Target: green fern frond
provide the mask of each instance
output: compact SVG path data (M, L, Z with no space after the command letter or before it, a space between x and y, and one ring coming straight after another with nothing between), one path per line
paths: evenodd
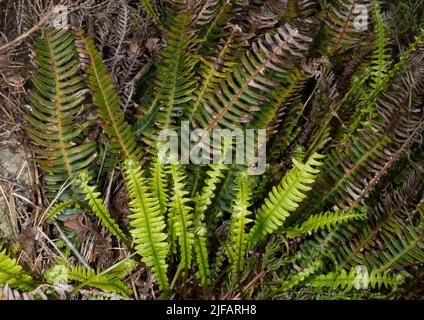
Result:
M100 220L103 224L114 236L128 244L130 241L129 237L121 230L119 226L116 222L110 215L107 210L100 197L101 193L96 191L97 187L96 185L90 186L89 183L92 179L87 171L81 171L78 175L78 180L80 187L81 192L85 195L85 199L90 207L92 211Z
M404 278L401 274L393 274L386 272L382 273L372 270L370 274L367 270L364 274L361 273L361 269L352 268L348 273L345 269L339 272L331 272L327 274L318 276L308 281L307 285L315 287L329 287L333 289L339 289L350 290L354 288L358 290L364 290L370 288L374 289L377 288L379 289L383 286L387 288L391 288L399 286L402 282Z
M18 264L16 260L11 258L7 255L6 250L0 247L0 286L3 286L7 284L12 288L27 291L34 289L34 283L30 275L26 274L22 269L22 267Z
M55 204L46 212L45 212L43 216L43 220L49 223L51 223L55 221L57 217L59 217L63 212L65 210L75 205L76 203L73 199L69 199Z
M205 222L205 212L211 204L215 194L216 188L219 183L224 177L223 172L228 168L222 164L211 164L210 166L211 170L207 171L208 176L202 189L201 194L197 193L195 197L194 217L195 237L194 249L196 256L196 261L199 269L197 275L200 280L202 286L208 285L210 282L209 278L211 273L209 265L209 261L207 248L208 232L208 228Z
M188 206L189 198L186 196L190 193L186 190L183 182L186 178L183 172L183 167L178 164L170 164L170 171L172 178L173 185L172 186L172 197L170 203L170 218L172 221L172 228L171 232L174 232L178 240L181 256L181 264L184 271L188 271L190 269L192 257L192 251L195 237L193 227L193 217L192 208Z
M232 267L232 272L239 276L244 267L244 258L246 253L247 241L246 227L253 220L247 217L251 215L251 213L248 209L250 206L250 201L252 197L252 191L249 183L247 174L245 171L241 171L238 176L235 191L235 198L232 209L231 224L231 234L230 238L232 249L232 257L231 261Z
M47 197L53 198L62 185L67 179L72 178L77 171L91 166L97 156L96 145L94 141L88 142L83 139L82 134L89 122L80 123L79 117L85 108L84 103L86 96L83 77L79 75L80 67L72 33L66 30L44 29L43 35L35 40L35 55L34 62L37 68L32 77L32 81L35 86L35 90L30 96L32 108L31 113L25 116L31 125L27 127L28 134L38 147L34 149L36 156L36 160L46 174L44 180ZM63 194L65 200L67 194Z
M131 232L136 245L136 249L142 258L142 260L152 271L158 283L161 290L166 290L169 286L167 272L168 266L166 259L169 249L169 245L167 241L167 235L163 232L166 227L164 217L161 213L160 205L158 200L149 190L148 185L148 179L143 176L143 172L135 160L128 160L124 162L124 176L129 194L131 199L130 208L132 212L130 224L132 228Z
M366 219L367 215L363 213L352 210L353 211L342 211L326 212L316 215L312 215L304 222L300 225L287 229L283 230L286 236L290 238L297 237L304 235L310 235L317 232L318 230L323 229L331 230L335 225L341 224L356 220L361 220Z
M158 158L154 158L151 162L150 171L151 175L150 182L152 187L151 189L154 197L159 200L160 209L162 216L166 216L169 198L167 193L168 185L167 175L165 167Z
M312 189L308 186L314 183L319 172L317 168L323 164L319 161L323 156L316 153L310 157L306 163L301 163L293 159L294 168L289 171L283 178L281 182L278 186L274 186L268 197L264 201L263 205L258 210L255 220L254 225L250 231L248 237L250 245L254 245L259 241L264 239L266 235L276 231L284 222L291 212L295 211L306 196L306 192Z
M193 91L195 91L197 82L194 78L194 67L198 60L193 51L195 45L193 30L191 29L193 16L189 13L184 11L175 16L174 13L168 12L167 16L168 32L168 39L166 49L161 53L162 59L158 66L155 83L158 91L154 94L157 99L157 108L162 111L156 115L156 123L159 129L168 129L174 120L183 116L187 117L188 108L188 104L193 98Z
M120 280L107 274L102 274L99 270L95 271L94 269L84 267L79 265L75 265L67 268L65 275L67 279L80 282L82 286L88 286L92 287L97 288L106 292L112 292L120 294L126 297L130 297L133 291Z
M102 126L105 133L109 135L111 140L110 144L110 148L115 157L126 159L133 158L140 161L142 155L141 149L137 144L136 139L131 127L125 119L124 112L120 105L116 88L113 83L112 78L108 72L100 54L95 45L93 39L84 36L82 29L80 31L80 43L79 50L81 59L87 63L88 84L92 92L94 103L102 120Z

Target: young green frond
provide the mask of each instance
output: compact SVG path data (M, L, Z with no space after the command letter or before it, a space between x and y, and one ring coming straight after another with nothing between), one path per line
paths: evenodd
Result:
M183 182L186 178L181 165L177 164L170 164L170 173L172 177L172 196L170 202L170 219L172 219L172 228L171 232L174 232L178 240L181 256L181 264L185 272L190 270L192 258L192 252L194 241L193 217L192 208L188 206L189 198L186 196L190 193L186 190Z
M256 216L254 224L248 235L248 241L251 246L264 239L266 235L275 232L284 222L291 212L295 211L306 196L306 192L312 189L310 185L314 183L319 172L317 168L323 164L319 160L325 157L315 152L305 163L301 163L293 159L294 168L287 172L278 186L274 186L272 190L264 201L263 205L259 209Z
M128 244L130 241L129 237L121 230L119 226L116 222L110 215L107 210L100 197L101 193L96 191L97 187L96 185L90 186L89 183L92 179L87 171L81 171L78 175L78 180L80 187L81 193L85 195L85 199L90 207L92 211L100 220L107 229L116 237L120 240Z
M197 275L202 286L208 285L210 282L209 278L211 273L209 265L208 250L207 251L208 228L205 222L205 212L211 204L214 197L216 188L219 183L224 177L224 171L228 168L222 164L211 164L210 166L211 170L207 171L208 176L202 189L200 195L198 192L195 197L194 218L195 237L194 248L196 256L196 261L199 269Z
M135 160L126 160L123 167L124 175L129 195L131 199L130 205L130 209L133 213L130 217L131 232L136 245L136 249L142 258L142 260L152 271L158 283L161 290L166 290L169 286L167 273L168 265L165 261L169 250L169 246L166 233L164 233L165 225L164 217L161 212L159 201L148 188L148 179L143 176L143 172Z
M130 297L133 291L120 280L115 277L111 276L107 274L102 274L98 269L97 271L93 269L85 267L78 265L68 267L66 271L64 276L69 280L77 281L81 283L80 287L83 286L87 286L97 288L106 292L112 292L120 294L126 297Z
M151 185L151 189L154 197L158 199L160 207L161 214L165 217L167 212L168 201L169 201L167 192L168 187L168 183L166 170L164 165L160 161L158 158L154 158L151 163L150 171L151 175L150 181Z
M253 220L247 217L251 215L251 213L248 208L251 206L250 201L252 197L252 190L249 184L247 173L245 171L241 171L238 176L237 179L235 191L235 199L232 207L231 226L231 249L232 257L231 261L232 267L232 271L239 276L244 267L244 260L246 252L247 242L247 238L246 229L249 223Z
M7 255L6 250L0 247L0 286L3 286L7 284L12 288L15 288L28 291L34 289L34 283L30 275L28 275L23 271L21 266L17 262L16 260L11 258Z

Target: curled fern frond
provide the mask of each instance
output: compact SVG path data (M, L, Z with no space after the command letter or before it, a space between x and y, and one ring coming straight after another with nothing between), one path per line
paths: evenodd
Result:
M163 232L166 227L158 199L149 191L147 178L143 176L143 172L134 160L128 160L124 162L124 176L131 199L130 208L132 212L130 224L133 229L131 231L136 245L136 249L142 258L142 260L152 271L158 283L161 290L166 290L169 286L167 273L168 265L165 260L169 250L169 245L167 241L167 235Z
M96 185L90 186L89 183L92 179L87 171L81 171L78 176L78 180L80 185L80 189L92 211L100 220L103 224L114 236L123 241L130 244L130 239L120 228L116 221L111 217L103 203L100 197L101 193L96 191L97 187Z
M83 78L79 74L79 62L72 33L66 30L45 29L42 36L35 40L35 55L34 62L37 68L31 79L36 88L30 97L32 108L31 114L25 116L32 125L27 127L28 134L38 147L35 148L36 160L46 174L44 178L45 188L47 197L53 198L62 185L67 179L72 178L77 171L91 166L97 155L96 145L94 141L89 142L82 139L82 133L90 122L80 123L79 116L84 110L84 103L86 96Z
M282 225L291 212L295 211L306 196L306 192L312 189L310 185L314 183L319 172L317 168L323 164L319 160L324 157L316 152L308 159L306 163L301 163L293 159L294 168L289 171L283 178L281 182L278 186L274 186L272 190L264 201L263 205L259 209L256 216L254 224L248 236L249 242L252 245L265 238L267 234L274 232Z
M22 267L18 264L16 260L11 258L7 255L6 250L0 247L0 286L3 286L7 284L12 288L28 291L32 290L34 287L34 283L30 275L26 274L22 269Z

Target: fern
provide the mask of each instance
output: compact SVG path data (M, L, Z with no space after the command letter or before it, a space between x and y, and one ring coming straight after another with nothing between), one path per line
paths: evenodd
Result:
M43 220L49 223L51 223L55 221L57 217L59 217L63 212L65 210L75 205L75 201L73 199L69 199L64 201L55 204L49 209L45 212L43 216Z
M34 282L31 276L25 273L15 259L10 258L6 253L6 249L2 249L0 246L0 286L3 286L7 284L12 288L21 289L19 290L29 291L34 288Z
M79 48L80 54L82 58L88 65L87 71L88 73L88 84L92 92L94 104L96 105L100 116L102 120L102 125L104 130L111 138L110 148L115 157L127 159L132 158L140 160L142 156L142 152L140 148L137 144L131 126L126 122L124 114L119 103L118 94L111 77L107 71L100 54L96 48L93 40L83 35L82 29L79 36L81 44Z
M87 171L81 171L78 176L79 183L81 192L85 195L85 199L90 207L92 211L100 220L107 229L115 236L119 239L127 243L130 243L128 236L122 231L114 219L110 215L99 197L101 192L96 192L97 186L90 186L89 183L92 179Z
M243 269L244 265L244 258L246 251L247 241L246 228L249 223L253 221L247 217L252 214L248 209L250 205L249 202L252 196L252 191L249 185L247 173L242 170L238 176L235 192L235 200L233 204L231 220L231 233L230 240L231 238L232 264L232 270L235 274L240 275L240 273Z
M310 157L306 163L301 163L293 159L294 168L286 174L279 185L273 188L268 197L264 200L264 204L259 209L252 228L249 233L248 238L250 245L254 245L259 241L264 239L266 235L276 231L284 222L289 215L298 208L300 202L306 197L305 193L311 189L310 185L314 182L319 171L316 167L323 165L319 160L324 157L316 153Z
M318 230L323 229L331 230L335 225L344 223L356 220L362 220L366 218L366 214L360 212L352 211L336 211L334 212L328 212L322 213L318 215L312 215L304 222L300 225L295 226L291 228L285 229L283 231L287 237L293 238L294 237L298 237L304 235L310 235L317 232Z
M208 234L208 228L205 222L205 212L211 204L216 190L216 187L224 177L223 172L228 168L222 164L214 164L209 166L212 168L207 173L209 177L205 180L205 184L202 189L201 193L197 193L195 198L194 217L195 236L194 251L195 251L197 264L199 269L197 275L200 280L202 286L208 285L210 282L209 278L211 274L209 262L207 246Z
M118 293L127 297L132 294L132 290L128 287L120 280L116 278L112 277L90 268L85 268L79 265L74 266L67 267L66 276L69 281L70 280L77 281L81 283L80 287L87 286L97 288L106 292L113 292Z
M193 227L193 217L192 208L186 204L190 201L186 196L188 195L188 191L184 190L184 186L183 181L185 178L182 167L178 164L170 164L170 173L172 177L173 186L172 184L173 195L170 202L170 219L172 224L172 228L171 232L174 232L178 240L181 256L181 265L186 272L190 269L192 257L192 251L195 237Z
M31 114L25 116L32 125L27 127L28 134L38 147L34 148L36 155L36 160L46 174L44 180L47 196L52 199L61 186L67 179L71 179L77 171L89 167L97 157L96 142L83 141L82 133L90 122L80 123L79 116L86 108L87 103L85 103L86 93L83 79L79 72L79 63L73 37L68 30L45 29L42 36L35 40L35 57L34 62L37 68L36 72L32 77L32 81L35 86L35 90L30 97L32 108ZM65 192L64 198L69 197Z
M367 270L364 275L354 269L351 269L348 273L344 270L338 273L333 272L323 275L318 276L308 282L309 285L315 287L329 287L336 290L339 287L346 290L350 290L353 288L358 289L376 288L380 289L383 285L387 288L395 287L402 283L403 277L401 274L379 273L372 270L370 274Z
M131 197L130 208L133 214L130 216L132 229L131 232L136 245L136 249L142 258L142 260L152 271L161 289L166 290L169 286L167 274L167 268L166 257L170 246L166 240L168 236L164 233L165 225L164 218L161 214L159 202L148 189L147 178L143 177L143 172L134 160L127 160L124 164L124 175L130 197Z
M197 119L198 123L207 123L207 127L203 128L209 132L213 127L235 129L252 120L254 112L259 111L261 105L268 100L267 96L269 92L283 81L284 75L292 69L306 50L311 39L301 33L298 29L286 24L274 35L268 34L252 44L252 48L241 58L241 64L225 79L221 80L213 95L209 94L205 103L201 119Z

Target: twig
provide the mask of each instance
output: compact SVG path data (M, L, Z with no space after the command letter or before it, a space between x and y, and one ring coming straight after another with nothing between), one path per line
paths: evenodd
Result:
M25 39L42 27L43 24L51 17L52 13L53 12L49 12L35 25L31 28L13 40L0 47L0 53L1 53L8 50L13 47L19 44Z
M63 241L65 241L65 242L76 257L82 265L83 264L85 268L90 268L89 264L86 262L79 252L72 243L67 237L61 229L57 222L53 222L53 224L56 228L58 230L59 234Z

